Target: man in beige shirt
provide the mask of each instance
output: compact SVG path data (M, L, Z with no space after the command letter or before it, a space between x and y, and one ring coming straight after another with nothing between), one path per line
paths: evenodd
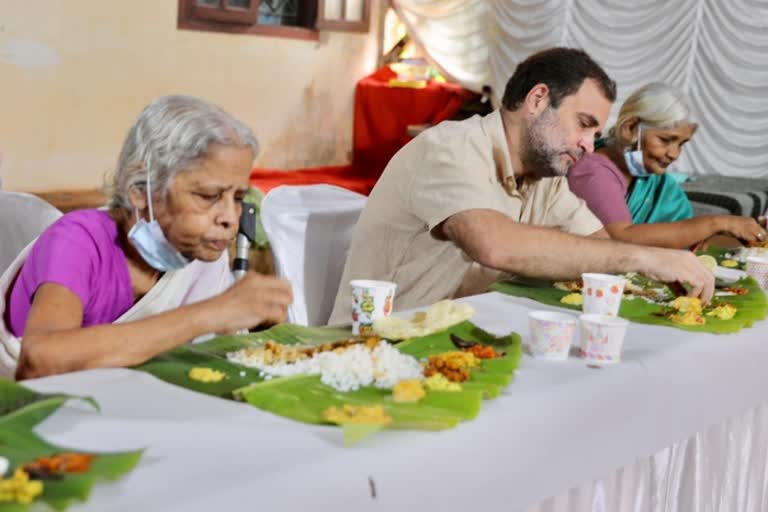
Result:
M462 122L444 122L418 136L392 158L369 198L356 227L330 323L349 322L351 309L350 279L374 279L396 282L395 307L399 310L428 305L439 300L482 292L505 273L552 279L573 279L588 271L612 273L638 271L660 280L690 283L693 294L708 301L713 294L714 278L690 252L646 247L610 241L601 224L581 200L570 192L565 177L570 165L592 149L595 136L605 124L615 95L615 82L582 50L556 48L535 54L518 65L506 88L501 109L483 118L477 116Z

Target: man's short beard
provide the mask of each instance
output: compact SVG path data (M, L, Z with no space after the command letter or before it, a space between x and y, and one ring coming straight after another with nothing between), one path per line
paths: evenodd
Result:
M567 174L570 165L563 162L562 157L565 144L563 140L555 141L551 140L554 134L559 134L559 117L555 109L548 107L540 116L531 122L523 136L521 147L521 160L524 171L528 172L536 179L563 176Z

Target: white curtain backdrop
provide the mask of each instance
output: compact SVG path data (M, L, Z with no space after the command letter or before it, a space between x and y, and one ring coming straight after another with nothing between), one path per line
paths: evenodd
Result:
M490 83L488 71L490 31L494 29L488 15L488 0L404 0L393 2L394 7L407 27L409 33L425 50L433 62L448 76L468 88L479 92L482 86Z
M585 48L619 84L619 97L609 121L611 125L623 99L639 86L652 81L664 81L680 87L686 94L700 128L679 161L678 170L689 173L768 178L768 0L649 0L634 2L619 0L394 0L395 7L411 33L443 72L467 87L476 90L483 84L490 84L498 98L517 63L535 51L558 45Z

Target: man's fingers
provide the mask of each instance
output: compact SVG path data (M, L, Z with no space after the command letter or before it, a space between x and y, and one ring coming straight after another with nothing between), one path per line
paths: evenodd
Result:
M691 286L689 293L688 291L688 296L693 297L701 297L703 290L703 283L696 282L699 281L694 279L689 282Z

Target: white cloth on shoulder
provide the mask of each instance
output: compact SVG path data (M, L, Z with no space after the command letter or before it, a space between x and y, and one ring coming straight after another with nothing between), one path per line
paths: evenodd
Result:
M226 250L216 262L203 262L196 259L182 269L164 274L147 294L114 322L118 323L135 321L186 305L202 301L223 292L233 284L234 279L230 269L228 252ZM9 288L35 242L35 239L23 250L0 277L0 377L13 379L21 350L22 340L14 336L7 327L5 321L6 299L9 293Z

